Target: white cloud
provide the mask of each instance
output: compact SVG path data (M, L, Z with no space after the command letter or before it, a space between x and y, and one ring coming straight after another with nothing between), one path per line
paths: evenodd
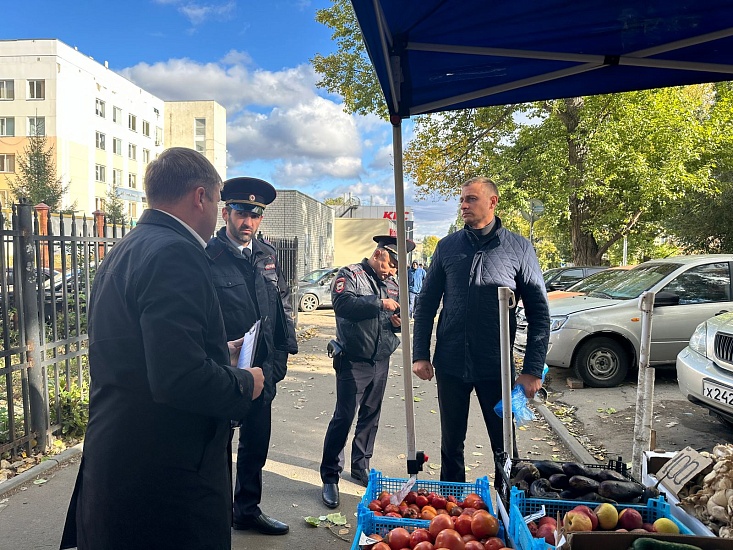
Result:
M231 19L234 15L236 10L236 1L231 1L224 3L213 3L207 4L186 0L154 0L157 4L176 6L177 11L187 18L193 26L197 26L202 24L209 20L213 20L222 21Z

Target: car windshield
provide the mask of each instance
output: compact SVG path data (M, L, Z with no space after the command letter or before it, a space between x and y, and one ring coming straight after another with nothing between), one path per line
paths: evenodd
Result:
M617 277L623 277L629 274L627 270L608 269L594 273L566 289L567 292L574 292L587 293L593 290L599 286L607 283L613 280Z
M645 291L649 289L665 277L678 268L682 264L674 263L652 263L639 266L626 272L620 272L620 276L614 277L608 281L599 285L588 294L589 296L596 297L625 300L637 298Z
M320 269L312 271L304 275L302 279L300 279L301 282L310 283L315 283L325 275L332 271L332 268L323 268L325 269Z
M543 279L545 283L546 283L553 278L556 274L560 272L560 268L553 268L543 272Z

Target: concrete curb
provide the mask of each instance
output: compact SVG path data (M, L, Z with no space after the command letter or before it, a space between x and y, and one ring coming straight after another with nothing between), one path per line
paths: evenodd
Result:
M558 436L566 447L572 452L578 462L588 464L596 464L597 461L568 430L564 424L557 418L547 406L540 404L534 404L535 407L543 417L550 427Z
M57 455L55 455L12 478L0 484L0 496L13 490L61 464L81 455L83 447L83 441Z

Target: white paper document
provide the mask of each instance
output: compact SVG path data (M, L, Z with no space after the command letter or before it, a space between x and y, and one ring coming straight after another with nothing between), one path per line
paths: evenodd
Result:
M246 368L251 368L255 359L255 356L260 328L261 320L257 320L250 329L244 336L243 344L240 353L237 365L237 368L241 369Z

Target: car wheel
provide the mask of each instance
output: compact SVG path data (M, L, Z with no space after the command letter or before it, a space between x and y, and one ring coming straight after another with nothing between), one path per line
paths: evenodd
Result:
M612 338L604 337L597 337L586 341L580 346L576 353L573 366L578 376L586 384L591 387L605 388L618 386L626 377L629 367L629 355L622 345Z
M318 298L313 294L304 294L301 298L299 308L301 311L308 312L314 311L319 306Z

